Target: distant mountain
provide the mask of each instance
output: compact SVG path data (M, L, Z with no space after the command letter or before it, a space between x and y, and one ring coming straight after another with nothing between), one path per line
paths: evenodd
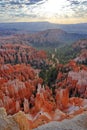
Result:
M33 44L33 45L38 47L39 46L46 46L44 47L48 46L59 47L57 46L63 45L67 43L69 43L69 44L74 42L80 39L84 39L87 38L87 34L81 34L71 33L67 33L67 32L60 29L50 29L36 33L32 34L28 37L31 37L29 38L29 42Z
M58 47L64 45L68 43L70 44L77 41L77 40L81 39L85 39L87 38L87 34L81 34L71 33L67 33L67 32L60 29L49 29L47 30L34 33L21 34L11 35L3 37L0 37L0 44L8 43L12 43L16 44L14 43L20 44L18 43L23 43L34 46L35 47L42 47L40 48L44 47L46 48L47 47Z
M50 29L63 29L63 30L68 32L69 33L74 33L87 34L87 23L72 24L58 24L46 22L20 22L16 23L0 23L0 32L4 33L5 30L6 32L6 30L14 32L15 30L15 32L19 31L23 33L24 32L36 32L45 30Z

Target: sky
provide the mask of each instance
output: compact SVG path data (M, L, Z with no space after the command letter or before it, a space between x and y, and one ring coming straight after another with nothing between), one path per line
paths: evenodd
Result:
M0 0L0 22L30 22L43 21L47 21L53 23L69 24L74 23L83 23L87 22L87 0Z

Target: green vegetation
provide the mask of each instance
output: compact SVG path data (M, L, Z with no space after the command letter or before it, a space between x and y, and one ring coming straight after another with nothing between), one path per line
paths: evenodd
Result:
M48 86L52 87L52 84L54 84L57 77L57 69L56 71L57 60L58 58L59 63L64 64L68 63L68 61L74 58L75 58L78 53L78 51L76 52L73 48L72 50L71 46L66 46L68 47L64 47L51 50L50 48L48 55L49 60L53 61L52 62L51 66L50 66L47 68L42 69L39 75L44 81L44 84L48 84Z
M48 69L45 69L41 70L40 74L38 75L44 80L44 84L48 84L46 85L50 86L55 83L56 77L57 79L57 71L55 67L52 68L52 67Z
M57 76L57 72L56 67L59 61L60 64L66 64L71 60L75 58L77 58L75 57L79 54L80 50L79 49L75 49L71 46L73 45L66 45L68 46L64 46L60 48L52 48L54 49L50 48L49 49L49 50L44 49L48 52L48 58L50 62L51 60L51 66L50 66L47 68L43 68L40 73L39 76L44 80L44 84L48 84L51 88L53 83L54 85Z
M79 52L74 50L71 45L69 46L65 46L61 48L57 49L56 57L58 57L58 58L60 62L60 63L65 64L69 62L70 60L75 58Z
M76 51L73 47L72 49L72 45L66 45L68 46L64 46L60 48L55 49L57 50L53 49L54 50L49 50L49 54L50 58L55 62L55 59L58 59L59 61L59 63L64 64L68 63L69 61L75 58L76 58L76 57L79 53L80 52L78 48ZM52 59L52 54L54 54L54 58Z

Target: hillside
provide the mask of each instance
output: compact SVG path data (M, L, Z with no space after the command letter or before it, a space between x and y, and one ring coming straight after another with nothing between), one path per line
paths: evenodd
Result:
M38 51L34 48L30 46L25 45L23 44L24 45L18 44L4 44L6 45L1 45L0 48L0 64L14 64L12 65L16 64L20 64L24 63L26 64L30 64L35 68L39 68L39 69L47 66L46 60L47 56L45 51L42 50L41 52L40 50Z
M86 64L87 66L87 39L83 40L80 40L73 44L74 51L75 50L79 50L79 54L78 55L75 59L76 62Z
M29 39L29 42L34 46L39 47L43 47L41 46L46 47L56 47L61 46L68 43L72 43L79 39L87 38L87 35L80 34L68 33L60 29L50 29L48 30L44 30L46 31L39 32L35 34L32 34Z
M58 47L62 46L68 44L66 43L70 44L80 39L84 39L87 38L87 34L82 34L68 33L60 29L49 29L47 30L38 32L31 34L32 33L22 34L18 34L6 36L0 37L0 44L9 43L13 43L13 44L17 43L17 44L21 43L21 44L23 43L34 46L34 47L41 48L45 48L50 47L48 48Z
M70 45L71 44L65 45L63 47L51 49L48 50L50 59L56 63L58 61L60 63L64 64L68 63L71 59L73 59L78 63L87 65L87 39L82 39L84 40L78 40L72 44Z

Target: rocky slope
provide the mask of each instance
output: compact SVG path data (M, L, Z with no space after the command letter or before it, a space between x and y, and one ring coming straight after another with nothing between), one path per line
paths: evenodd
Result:
M87 48L87 39L83 39L85 40L78 40L75 44L74 42L73 47L79 49L77 48L83 49Z
M64 65L58 65L57 70L58 68L58 74L56 82L56 87L61 88L62 85L62 88L69 88L69 89L70 93L69 91L70 96L77 97L82 97L87 98L86 95L87 97L87 89L86 91L87 87L87 67L83 65L78 65L73 61L72 61L66 65L62 66Z
M57 121L49 123L41 126L33 130L87 130L87 112L84 112L83 114L76 116L72 119L66 119L60 122L55 122Z
M79 54L78 55L75 59L76 62L80 63L87 64L87 39L83 40L80 40L73 44L73 49L74 47L75 51L79 50Z
M33 69L30 65L20 64L22 65L13 65L15 66L7 65L0 65L0 107L2 107L6 108L7 113L9 114L13 114L19 111L19 110L23 110L28 112L29 109L28 106L29 108L28 104L29 106L28 99L30 103L31 102L31 98L33 93L36 91L37 85L42 83L42 78L41 80L38 76L38 71ZM26 102L27 104L27 109L26 106Z
M16 114L12 116L11 115L7 115L7 114L4 108L0 108L0 130L31 130L29 128L29 124L24 113L23 112L19 112Z
M58 122L54 121L47 124L42 125L35 129L33 130L48 130L46 129L50 130L54 130L52 129L57 130L87 130L87 112L83 112L85 113L78 115L71 119L66 119L60 122L56 121ZM0 108L0 130L16 130L14 129L19 130L30 130L29 125L29 123L27 122L25 114L22 112L20 112L12 116L8 115L8 117L4 108Z
M64 126L66 130L86 130L87 128L86 122L82 121L82 120L86 120L87 110L87 66L81 64L77 64L76 62L72 60L68 64L64 65L60 64L56 65L55 71L52 71L53 74L49 76L49 82L51 82L51 78L53 80L52 84L44 84L43 86L43 79L39 77L39 73L41 68L40 69L36 69L32 68L32 64L40 66L41 64L44 65L44 69L47 69L44 63L44 62L47 63L47 57L45 52L43 51L38 51L30 46L14 44L15 45L9 44L5 44L0 47L0 101L0 130L15 130L13 129L22 130L26 130L33 129L39 127L40 130L52 127L51 129L56 129L60 128L64 130ZM53 125L51 124L46 125L41 127L38 126L51 122L53 121ZM56 125L54 121L60 122L58 126ZM67 122L70 122L70 124L67 128ZM81 123L79 124L78 118L79 119ZM55 124L56 128L53 128ZM20 64L16 64L16 62L18 63ZM82 48L82 43L81 46ZM11 63L9 64L6 63Z
M80 114L85 112L83 111L87 111L87 78L87 67L83 65L78 65L73 61L71 61L71 62L64 66L59 64L57 68L57 74L58 72L57 78L55 83L52 87L50 86L44 86L42 85L43 81L42 79L38 77L38 71L34 69L29 65L27 65L23 64L11 66L13 65L0 65L0 107L4 107L5 108L8 115L13 115L13 119L19 124L20 130L25 130L37 128L40 125L48 123L52 121L61 121L68 118L69 119L74 117ZM8 125L7 123L5 127ZM18 112L21 111L23 112ZM14 114L17 113L16 115Z
M43 51L38 51L34 48L30 46L25 45L23 44L24 45L18 44L4 44L6 45L1 45L0 48L0 64L9 64L7 63L14 64L19 64L23 63L30 64L34 67L37 68L42 68L46 66L47 66L46 60L47 56L45 51L41 50Z

